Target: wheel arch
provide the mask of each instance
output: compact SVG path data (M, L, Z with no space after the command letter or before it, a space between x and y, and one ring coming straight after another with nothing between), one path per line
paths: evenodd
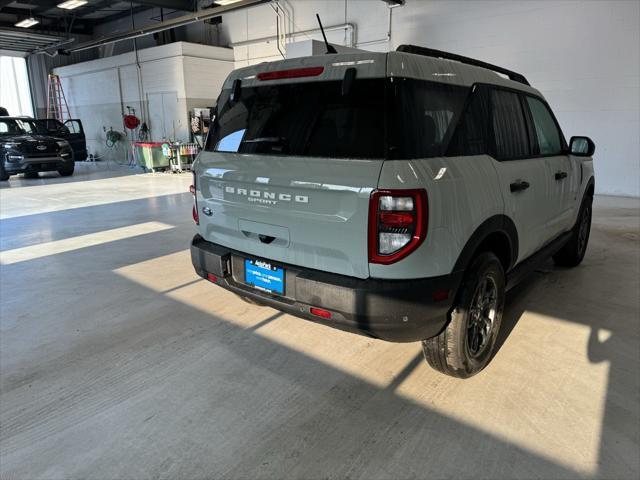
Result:
M589 196L593 197L595 192L595 180L593 176L591 176L588 181L585 190L585 195L589 195Z
M490 251L498 256L506 273L516 264L518 256L518 237L517 230L513 221L508 217L504 215L496 215L487 219L479 226L476 229L463 248L454 266L453 272L464 271L476 255L482 251Z

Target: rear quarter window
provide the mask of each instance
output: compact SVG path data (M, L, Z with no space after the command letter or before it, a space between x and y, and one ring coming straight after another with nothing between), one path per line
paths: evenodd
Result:
M495 146L495 152L497 160L505 160L529 157L532 155L524 113L520 99L520 94L514 92L496 89L491 89L491 115Z
M422 158L443 156L449 140L457 124L470 88L446 84L405 78L394 78L392 84L392 112L390 126L390 152L391 158Z

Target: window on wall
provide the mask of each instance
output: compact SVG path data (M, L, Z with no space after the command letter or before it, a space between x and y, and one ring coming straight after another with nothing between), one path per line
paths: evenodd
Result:
M530 147L526 124L523 110L519 95L512 92L500 90L492 90L491 94L492 114L492 123L495 139L496 156L498 160L504 160L522 158L532 155Z
M20 57L0 56L0 106L7 110L8 114L12 116L33 116L34 113L30 94L29 83L25 59Z
M562 145L560 132L549 110L545 104L536 98L530 97L526 97L528 105L532 115L540 155L558 155L562 153Z

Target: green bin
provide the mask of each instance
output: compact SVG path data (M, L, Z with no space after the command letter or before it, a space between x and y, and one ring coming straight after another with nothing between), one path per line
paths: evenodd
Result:
M169 167L169 160L163 153L162 148L163 142L137 142L133 145L136 147L136 153L138 164L149 170L164 169Z

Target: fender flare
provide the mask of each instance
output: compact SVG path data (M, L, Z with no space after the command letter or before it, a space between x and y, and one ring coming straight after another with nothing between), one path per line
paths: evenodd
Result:
M499 214L490 217L477 227L463 248L454 266L453 272L465 271L472 259L474 254L483 241L490 235L494 233L503 233L508 239L510 246L510 256L509 265L507 271L511 269L517 260L519 248L517 230L513 221L506 215Z
M587 194L589 188L593 186L594 190L594 196L595 194L595 180L593 176L591 176L585 186L583 193L583 199L580 201L582 202Z

